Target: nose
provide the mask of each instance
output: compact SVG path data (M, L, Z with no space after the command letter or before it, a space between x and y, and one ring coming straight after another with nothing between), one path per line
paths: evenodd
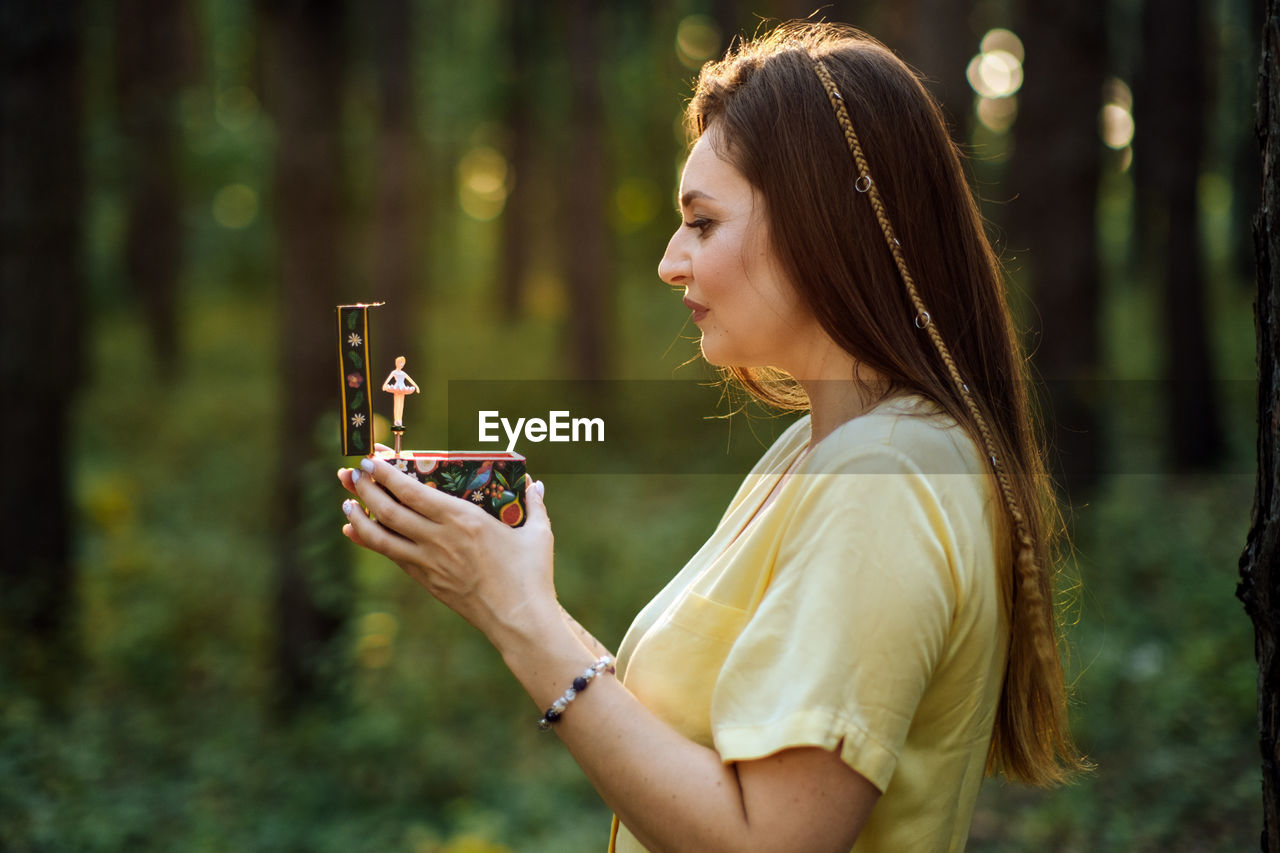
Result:
M666 284L679 286L687 283L691 276L691 264L687 253L681 245L681 228L677 227L668 244L658 267L658 275Z

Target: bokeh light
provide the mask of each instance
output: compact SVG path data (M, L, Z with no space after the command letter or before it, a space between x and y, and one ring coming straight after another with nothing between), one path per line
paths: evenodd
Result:
M1119 150L1128 146L1134 137L1135 127L1131 113L1120 105L1112 103L1108 103L1103 106L1101 113L1101 135L1105 144L1112 149Z
M468 151L459 162L458 169L459 202L464 212L474 219L481 221L492 220L502 213L509 191L509 170L506 158L496 150L487 146L479 146Z
M1133 106L1133 96L1129 85L1122 79L1115 77L1108 77L1104 83L1103 95L1104 103L1113 103L1122 107L1127 111L1132 112Z
M981 40L979 53L970 60L966 70L966 77L976 95L975 112L978 121L987 129L997 134L1005 134L1016 121L1018 107L1016 94L1022 86L1024 50L1021 40L1012 31L1002 28L995 28L988 31Z
M235 183L223 187L215 194L212 204L212 214L215 221L223 227L230 229L241 229L247 227L256 219L259 207L258 196L255 190L245 184Z
M696 70L719 52L722 34L714 20L705 15L696 14L688 16L681 20L677 28L676 43L676 53L681 63L689 69Z
M980 43L980 53L984 54L1002 51L1015 57L1019 64L1023 63L1025 59L1024 47L1019 37L1010 30L1002 28L993 28L986 33Z
M1120 172L1125 172L1130 167L1133 156L1132 142L1135 136L1136 128L1132 113L1133 98L1131 89L1122 79L1111 77L1105 81L1103 91L1103 104L1099 116L1099 132L1102 140L1106 146L1121 153L1118 166Z
M976 106L976 113L979 120L985 127L996 133L1005 133L1010 129L1016 119L1018 108L1018 102L1016 97L994 98L978 96Z
M1023 81L1023 73L1022 62L1013 54L1004 50L996 50L991 52L983 52L973 57L966 71L966 75L971 86L980 96L991 98L1009 97L1019 90Z

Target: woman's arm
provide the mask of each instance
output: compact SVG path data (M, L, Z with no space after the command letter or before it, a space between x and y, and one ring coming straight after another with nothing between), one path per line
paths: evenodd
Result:
M555 728L594 786L627 827L651 850L849 850L879 794L873 785L834 755L818 748L792 748L763 759L725 764L714 750L690 741L651 713L613 677L599 677L572 702ZM373 470L353 481L353 473L342 471L343 484L359 496L377 522L352 502L345 506L350 524L343 530L353 541L389 557L421 585L485 634L540 709L546 709L598 655L556 602L552 574L552 535L539 488L527 489L527 524L516 530L500 523L477 507L425 487L380 460L364 460Z
M869 782L842 762L837 755L814 747L789 749L763 759L725 764L714 750L691 742L651 713L614 678L598 678L571 703L554 727L597 791L633 834L651 851L850 850L880 793ZM544 645L532 636L502 652L505 661L541 709L548 706L589 662L567 643ZM544 642L552 632L537 631L535 636Z

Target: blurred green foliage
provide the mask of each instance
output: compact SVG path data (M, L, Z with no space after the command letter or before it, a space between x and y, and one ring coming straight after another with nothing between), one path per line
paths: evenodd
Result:
M331 665L344 682L343 700L284 725L270 714L272 663L273 482L279 459L296 449L277 446L276 330L288 311L273 302L269 178L274 135L253 91L254 23L245 3L207 0L196 7L206 46L202 80L181 101L188 239L183 321L187 355L181 379L163 386L126 291L117 250L121 230L120 140L110 118L108 3L87 3L90 113L88 242L94 315L90 381L64 445L76 460L80 629L89 664L65 717L44 717L33 700L0 685L0 847L9 850L389 850L470 852L598 850L607 840L608 812L555 739L535 732L537 711L484 640L387 562L357 552L348 653ZM1098 769L1062 791L1036 792L992 782L985 787L973 825L972 850L1180 851L1252 848L1260 825L1251 628L1233 593L1252 497L1252 342L1247 285L1231 272L1221 176L1202 186L1214 273L1212 316L1232 456L1223 473L1180 478L1160 472L1159 387L1138 407L1129 384L1115 390L1108 427L1115 470L1091 501L1072 510L1073 547L1068 567L1077 738ZM483 65L502 10L496 0L481 0L465 16L428 2L420 19L422 110L432 118L423 135L435 224L421 246L428 301L420 320L425 398L444 399L448 380L556 376L565 319L554 270L540 259L524 318L503 330L504 347L488 347L498 223L473 221L458 210L453 165L471 147L496 135L489 113L498 77ZM618 375L630 378L698 377L677 304L652 272L674 215L665 214L678 156L671 128L690 72L674 63L669 42L643 33L673 31L683 4L671 4L647 22L623 12L610 106L617 181L633 210L653 204L649 219L618 219ZM615 647L632 616L709 534L737 484L732 476L547 475L547 499L557 536L557 584L566 607L606 643ZM1135 382L1157 375L1157 284L1128 266L1131 182L1116 173L1101 188L1107 376ZM348 127L354 220L367 216L374 129L367 64L351 70ZM247 225L219 225L216 198L229 185L243 185L260 201ZM337 481L316 515L315 524L341 524ZM566 108L549 85L543 120L552 125ZM352 279L364 277L369 254L356 238ZM445 413L428 410L424 433L442 435ZM548 225L572 229L570 215Z

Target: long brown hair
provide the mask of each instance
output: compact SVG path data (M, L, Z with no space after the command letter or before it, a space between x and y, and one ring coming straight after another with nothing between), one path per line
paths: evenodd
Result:
M737 46L722 60L704 65L686 116L692 136L717 126L711 141L762 195L776 258L828 335L856 360L878 371L893 388L915 391L936 402L984 448L1009 518L1013 597L1009 657L987 765L987 771L1039 786L1058 783L1087 766L1073 746L1068 729L1066 688L1059 654L1060 630L1054 611L1053 539L1061 526L1028 398L1026 362L1004 297L1003 276L940 109L912 71L880 42L842 25L795 22ZM759 399L788 409L808 406L800 385L773 371L731 367L729 373Z

